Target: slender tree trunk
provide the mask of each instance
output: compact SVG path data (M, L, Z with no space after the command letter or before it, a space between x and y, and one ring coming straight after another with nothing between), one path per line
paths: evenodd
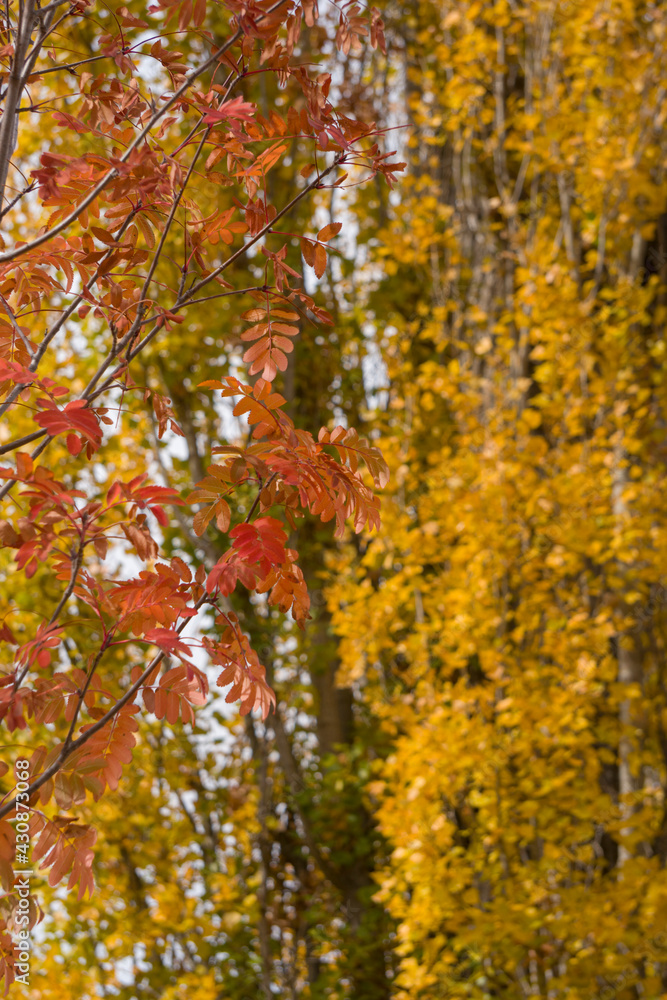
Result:
M618 776L619 798L623 819L629 821L634 809L633 804L628 799L640 786L640 777L632 771L632 758L635 747L629 730L635 722L632 698L624 697L619 707L620 736L618 750ZM636 635L621 634L617 635L618 675L619 684L625 686L641 684L643 673L642 658ZM617 531L621 532L628 516L628 511L623 495L623 491L627 481L626 470L626 455L621 443L616 447L612 501L613 513L617 523ZM625 846L619 845L618 866L622 867L631 855ZM629 824L622 829L622 834L629 834L630 828ZM622 565L623 576L629 567ZM626 610L624 603L621 610Z

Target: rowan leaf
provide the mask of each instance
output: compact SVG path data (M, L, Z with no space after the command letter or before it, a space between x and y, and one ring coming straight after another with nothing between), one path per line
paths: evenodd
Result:
M321 278L326 270L327 258L326 250L321 244L317 243L314 248L314 254L313 267L318 278Z
M324 227L318 232L317 237L318 241L326 242L339 233L342 227L342 223L331 223Z

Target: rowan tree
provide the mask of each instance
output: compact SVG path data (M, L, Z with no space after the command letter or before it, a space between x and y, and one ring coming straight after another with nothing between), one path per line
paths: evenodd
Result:
M332 220L310 232L283 228L301 204L357 180L383 176L391 183L401 166L378 148L376 124L335 107L334 53L385 47L378 10L340 3L320 14L316 1L129 4L53 3L41 8L33 1L6 6L1 16L4 113L0 122L0 181L4 242L0 257L0 356L3 480L3 658L0 714L9 734L0 820L3 884L2 971L7 987L14 978L11 938L20 904L13 885L16 760L29 760L28 789L18 797L30 813L31 860L49 871L49 883L79 887L79 899L92 893L95 828L88 820L119 787L137 741L138 717L153 716L163 726L191 725L208 696L210 670L245 715L257 708L265 718L276 699L247 627L248 595L301 627L309 618L309 597L295 542L303 515L335 524L335 534L379 525L379 503L372 489L386 483L386 466L379 452L349 426L301 428L287 412L289 358L297 338L316 337L334 321L308 290L301 268L320 279L341 224ZM30 924L41 916L33 897Z

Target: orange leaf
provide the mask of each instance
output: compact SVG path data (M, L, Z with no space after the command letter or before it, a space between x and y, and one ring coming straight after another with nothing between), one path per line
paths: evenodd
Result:
M333 223L326 226L318 232L317 236L318 240L325 242L339 233L342 227L342 223Z

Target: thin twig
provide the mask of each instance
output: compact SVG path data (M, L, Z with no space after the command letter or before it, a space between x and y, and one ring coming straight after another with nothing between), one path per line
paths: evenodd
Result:
M4 200L4 195L10 163L16 145L18 129L18 121L16 110L20 104L22 89L22 71L32 32L36 0L27 0L20 8L17 39L10 69L4 109L0 125L0 206Z
M4 296L0 292L0 298L2 305L10 320L15 331L18 335L31 357L34 358L35 354L34 350L20 328L15 317Z

